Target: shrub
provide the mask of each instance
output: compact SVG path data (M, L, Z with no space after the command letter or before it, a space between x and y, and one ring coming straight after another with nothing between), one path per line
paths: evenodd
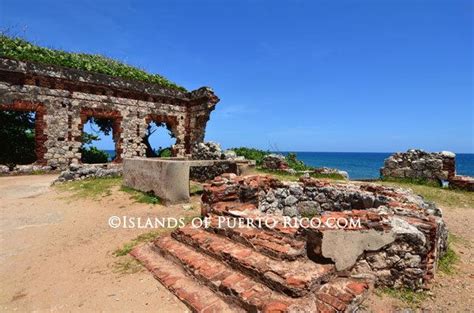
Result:
M297 171L304 171L313 169L313 168L307 165L302 161L297 159L297 155L294 153L289 153L285 158L289 167Z
M270 153L269 151L265 151L253 148L241 147L237 147L239 148L235 148L229 149L234 151L237 155L238 156L242 156L249 160L255 160L257 165L261 165L262 163L263 158Z
M161 157L163 158L172 157L172 151L170 147L166 147L168 148L163 148L157 151L156 154L159 156L157 157Z
M96 148L97 147L91 147L87 148L82 146L81 151L82 155L81 160L84 163L91 163L89 164L96 163L107 163L109 155L105 152Z

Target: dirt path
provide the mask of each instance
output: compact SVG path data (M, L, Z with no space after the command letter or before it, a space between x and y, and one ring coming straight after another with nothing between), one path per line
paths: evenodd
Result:
M48 186L56 177L48 175L5 177L0 178L0 280L1 284L0 307L2 311L74 311L143 312L148 311L159 312L184 312L188 309L170 293L166 290L149 274L134 264L128 256L118 258L113 255L113 251L140 234L150 230L136 229L113 229L108 226L108 218L113 215L124 215L141 217L152 216L176 216L185 214L182 206L168 207L134 203L124 192L115 192L111 195L98 201L88 200L76 200L65 198L66 194ZM132 275L123 272L127 270L137 271Z

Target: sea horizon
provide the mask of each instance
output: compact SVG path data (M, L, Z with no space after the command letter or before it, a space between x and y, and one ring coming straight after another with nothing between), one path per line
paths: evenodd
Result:
M376 179L380 177L379 169L383 166L384 160L396 152L333 152L325 151L321 152L313 151L271 151L271 153L279 153L286 155L289 153L295 153L298 159L310 166L317 167L325 167L334 168L345 171L349 174L349 179ZM458 175L474 176L474 153L458 153L454 152L456 155L456 171ZM115 150L102 150L108 153L111 160L115 155Z

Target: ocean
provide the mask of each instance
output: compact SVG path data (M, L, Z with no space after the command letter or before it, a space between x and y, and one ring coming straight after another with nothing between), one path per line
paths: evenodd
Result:
M336 168L342 170L347 171L351 179L375 179L379 177L379 169L383 166L384 160L393 153L373 153L351 152L294 152L297 154L297 158L311 166ZM458 175L463 175L474 176L474 154L456 154L456 170ZM115 150L103 150L108 153L111 159L115 156ZM284 155L290 152L282 152Z
M320 167L329 167L347 171L351 179L374 179L379 177L379 170L383 165L385 159L394 153L372 153L350 152L294 152L297 154L297 158L311 166ZM456 154L456 170L458 175L463 175L474 176L474 154Z

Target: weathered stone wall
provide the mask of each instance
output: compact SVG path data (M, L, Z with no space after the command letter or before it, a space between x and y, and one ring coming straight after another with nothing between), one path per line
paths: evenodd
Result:
M210 113L219 100L209 88L203 88L187 93L161 87L159 85L127 80L94 73L18 61L0 58L0 110L36 111L36 144L37 164L47 165L53 168L65 169L70 164L80 163L81 157L80 149L83 126L89 117L109 118L113 120L113 135L117 156L116 163L125 158L145 156L146 147L143 142L148 124L152 121L166 123L177 140L172 148L174 156L183 156L192 154L191 148L194 144L203 140L206 126Z
M218 143L212 142L201 142L193 145L192 156L192 160L228 160L228 162L220 162L210 166L195 167L191 167L190 172L190 179L202 182L214 179L216 177L224 173L237 173L237 165L235 161L242 158L237 157L235 153L231 150L224 151Z
M385 178L398 178L423 179L435 181L448 180L452 178L456 175L455 168L455 154L451 152L445 151L437 153L429 153L422 150L409 150L404 153L395 153L385 160L384 165L380 170L381 176Z
M276 227L280 232L292 237L306 239L307 256L315 261L335 263L337 269L341 274L373 280L379 286L421 288L434 277L437 262L447 248L447 230L440 211L434 203L427 202L420 197L407 190L370 184L338 184L303 177L299 182L282 182L267 176L256 176L238 177L234 175L224 174L205 187L203 198L203 216L212 211L255 220L263 215L280 222L286 215L293 218L310 218L317 217L323 221L340 218L357 218L361 220L360 227L341 229L309 226L295 229L286 229L284 225ZM225 203L230 203L228 207L234 211L224 212L218 211L226 207ZM231 203L247 203L241 210Z

